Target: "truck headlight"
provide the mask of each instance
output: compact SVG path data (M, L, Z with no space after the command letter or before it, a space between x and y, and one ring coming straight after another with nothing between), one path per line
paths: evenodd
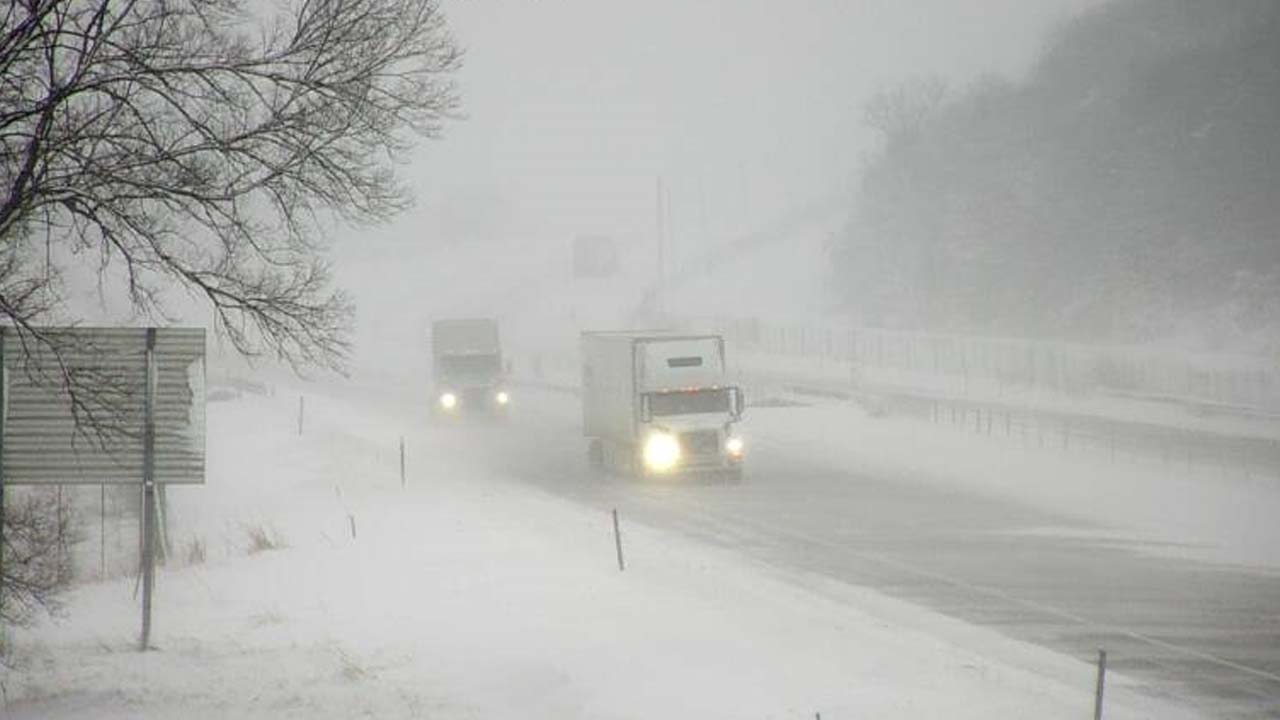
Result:
M456 407L458 400L457 396L450 392L445 392L440 396L439 401L442 408L446 410L451 410Z
M510 402L510 397L508 393L504 391L498 391L495 396L495 401L500 405L506 405Z
M743 454L745 445L743 439L738 436L729 436L725 442L725 449L728 455L735 458L740 458Z
M655 432L648 436L643 448L643 460L646 467L653 471L662 472L672 469L679 462L681 454L680 446L674 435L664 432Z

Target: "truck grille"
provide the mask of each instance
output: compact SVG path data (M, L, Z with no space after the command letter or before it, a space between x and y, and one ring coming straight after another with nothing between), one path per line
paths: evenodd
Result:
M685 453L694 456L718 455L720 451L719 434L715 429L708 431L695 431L680 434L680 444Z
M488 407L491 403L491 389L483 387L481 388L467 388L461 391L461 400L463 405L472 409L478 409Z

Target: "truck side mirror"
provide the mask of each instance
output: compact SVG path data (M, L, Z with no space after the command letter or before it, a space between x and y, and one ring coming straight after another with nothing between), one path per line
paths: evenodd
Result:
M735 417L741 417L744 412L746 404L744 391L740 388L734 388L733 398L734 404L734 413Z
M642 423L649 423L652 419L652 414L650 404L650 399L648 395L641 395L640 412L640 418Z

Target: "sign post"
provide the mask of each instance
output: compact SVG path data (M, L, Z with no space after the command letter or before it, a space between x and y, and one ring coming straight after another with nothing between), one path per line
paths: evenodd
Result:
M156 557L162 519L158 505L167 484L203 484L205 467L205 331L201 328L0 328L0 497L6 485L100 485L104 514L106 484L140 486L142 503L139 539L143 596L140 649L150 648ZM5 354L5 337L20 335L21 352ZM0 553L4 545L0 522ZM105 539L105 516L101 536Z
M155 398L157 378L154 353L155 349L155 328L148 328L146 339L146 373L144 399L143 466L143 486L144 496L142 526L143 540L142 566L143 584L142 628L140 650L145 651L149 648L155 567L156 509L155 458Z
M0 623L3 619L4 589L4 562L3 558L5 541L5 498L6 490L4 474L4 445L5 423L8 407L8 378L4 354L5 328L0 327Z

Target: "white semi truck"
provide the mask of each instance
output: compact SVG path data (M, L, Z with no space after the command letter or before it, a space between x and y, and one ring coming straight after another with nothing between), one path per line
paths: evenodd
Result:
M715 473L734 483L742 479L744 442L737 428L745 405L742 391L730 383L726 372L724 340L721 336L639 331L585 332L580 336L583 365L582 397L584 434L588 439L588 458L595 467L638 476L655 476Z
M437 414L448 415L466 413L505 414L510 402L510 396L505 386L505 375L497 322L491 318L436 319L432 324L431 345L432 354L433 406Z

